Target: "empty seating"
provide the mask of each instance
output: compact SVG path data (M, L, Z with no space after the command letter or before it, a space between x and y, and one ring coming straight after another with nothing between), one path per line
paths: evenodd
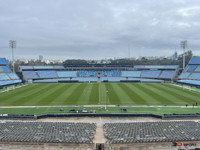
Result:
M110 76L110 71L102 71L102 76L105 77Z
M200 85L200 81L196 80L179 80L176 82L181 83L183 83L193 85Z
M93 77L97 76L97 72L95 71L88 71L88 75L91 77Z
M10 68L7 66L1 66L1 67L4 71L5 72L11 72Z
M200 124L199 122L191 121L175 121L171 122L146 122L126 123L108 123L104 124L104 134L107 139L108 139L107 143L111 143L116 144L124 143L153 142L167 142L188 141L199 141L200 139Z
M168 79L174 78L172 77L175 75L175 71L173 70L165 70L163 71L162 71L161 75L158 77Z
M18 83L21 83L23 81L19 80L8 80L4 81L0 81L0 86L10 85Z
M31 142L58 143L84 143L88 144L93 143L93 139L95 134L96 129L96 125L93 123L74 123L54 122L3 122L5 123L0 123L0 133L1 131L0 140L2 142Z
M6 59L4 58L0 58L0 65L7 65L8 63Z
M0 73L0 80L10 80L9 76L5 73Z
M122 77L140 77L141 73L141 71L122 71Z
M0 65L0 72L4 72L4 71L1 67Z
M51 66L33 66L33 69L53 69L55 67Z
M7 75L11 78L9 79L15 80L20 78L14 73L9 73Z
M57 78L57 76L56 71L37 71L38 74L40 78Z
M75 71L57 71L57 73L58 77L62 78L67 77L76 77L77 76L77 72Z
M189 64L200 64L200 57L193 57L189 62Z
M120 71L118 70L112 70L111 72L111 76L114 77L119 77L120 75Z
M78 75L81 77L87 77L89 75L87 74L88 72L84 70L80 70L82 71L78 71Z
M195 72L200 72L200 64L195 70Z
M152 78L158 78L159 75L161 71L159 70L143 70L142 73L141 77Z
M13 84L20 83L22 82L16 74L17 73L11 73L11 71L9 67L8 66L7 67L8 63L5 58L0 58L0 66L1 64L0 69L0 86L10 85Z
M182 73L179 77L180 79L189 78L187 77L191 74L189 73Z
M23 75L24 75L26 79L35 79L39 78L35 71L23 71Z
M189 77L189 79L195 79L199 80L200 78L200 73L192 73Z
M186 72L192 72L196 69L197 65L189 65Z

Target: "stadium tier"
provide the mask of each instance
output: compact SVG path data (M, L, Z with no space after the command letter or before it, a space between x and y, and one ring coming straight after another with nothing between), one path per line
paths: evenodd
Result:
M38 74L40 78L57 78L58 77L56 71L52 70L48 71L37 71Z
M122 71L122 77L139 77L137 78L141 77L141 71Z
M149 78L147 77L152 78L158 78L159 74L160 76L161 71L159 70L144 70L142 73L141 77L142 77L146 78L144 77Z
M162 72L159 77L160 78L165 78L169 79L173 78L176 72L175 70L166 70L162 71Z
M7 122L3 123L0 123L0 128L1 132L0 141L3 142L30 142L59 143L93 143L94 133L95 135L96 129L96 125L93 123L72 123L52 122Z
M176 82L183 83L193 85L199 85L200 77L200 57L193 57L189 62L189 63L185 68L183 72L182 72L178 78L178 81Z
M22 73L25 81L32 80L33 80L33 82L64 82L64 81L69 82L77 81L78 82L105 82L103 81L113 82L130 81L134 83L135 79L132 78L137 78L136 80L139 81L143 81L143 82L147 81L149 82L158 80L158 82L162 81L163 80L173 80L175 77L178 71L178 66L172 65L146 66L142 65L144 66L136 66L132 67L132 70L127 70L129 71L117 69L112 70L108 70L108 68L103 68L106 70L98 70L90 68L89 70L76 70L72 67L70 71L68 67L67 69L62 66L20 66L19 69ZM144 80L144 79L148 79L149 80ZM38 80L40 81L35 81Z
M25 80L31 79L35 79L39 78L39 77L36 73L35 71L23 71L23 75L25 78Z
M8 63L6 59L4 58L0 58L0 65L8 65Z
M59 78L72 77L77 77L77 72L75 71L57 71L57 74Z
M21 83L21 82L20 78L15 74L17 73L12 73L10 68L9 68L7 60L4 58L0 58L0 86L13 85L11 84Z
M199 141L200 139L200 126L198 122L190 121L176 121L172 122L147 122L127 123L108 123L104 124L104 134L107 139L108 139L108 143L116 144L125 143L140 143L145 142L143 143L154 142L168 142L189 141Z

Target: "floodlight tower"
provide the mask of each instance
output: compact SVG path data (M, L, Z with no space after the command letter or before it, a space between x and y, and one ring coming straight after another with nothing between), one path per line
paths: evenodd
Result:
M181 47L183 50L183 70L185 66L185 50L187 47L187 40L182 41L180 43Z
M14 48L16 48L16 40L10 40L9 42L9 46L12 50L12 60L13 72L15 72L14 63Z

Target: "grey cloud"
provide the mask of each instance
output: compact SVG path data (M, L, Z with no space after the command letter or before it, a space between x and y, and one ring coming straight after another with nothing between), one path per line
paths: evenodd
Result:
M50 58L81 58L98 59L103 58L128 57L128 44L131 46L131 57L148 56L170 56L176 48L180 52L179 44L181 40L187 39L189 48L193 50L196 55L200 55L199 49L200 43L200 35L198 34L200 27L200 2L197 0L170 0L166 1L150 0L101 0L16 0L0 0L0 49L1 55L10 58L10 51L8 47L8 42L11 38L17 40L16 57L21 58L27 57L30 58L36 58L40 55Z

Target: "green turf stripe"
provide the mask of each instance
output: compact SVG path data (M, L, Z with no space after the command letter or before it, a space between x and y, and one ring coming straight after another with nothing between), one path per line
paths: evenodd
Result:
M178 87L168 84L164 84L167 85L165 86L170 88L168 89L174 89L171 91L176 91L174 92L178 93L183 96L192 99L190 98L195 99L198 97L199 98L200 97L200 93L194 91L190 91L187 89L182 89Z
M104 105L106 104L106 84L108 83L98 83L99 85L99 102L97 103Z
M76 88L81 84L77 83L71 83L73 84L69 84L71 85L67 87L62 94L61 93L59 97L57 97L58 102L59 100L60 105L67 105L67 103L66 98L70 96L72 93L72 92L76 90ZM51 104L57 104L55 101Z
M55 84L55 88L52 89L47 91L45 94L40 97L36 99L35 100L35 105L48 105L52 103L54 101L55 101L58 96L64 91L66 86L68 86L68 84Z
M172 96L176 97L178 100L175 101L180 103L178 104L181 105L185 105L186 103L188 104L192 104L198 102L200 102L200 99L199 101L198 97L194 96L192 97L187 95L189 94L185 93L182 93L182 91L179 95L179 92L175 91L177 90L172 87L168 86L165 86L168 84L155 84L152 86L155 86L164 90ZM200 93L199 96L200 98Z
M73 91L72 92L70 96L66 98L66 104L73 105L78 105L78 103L77 102L84 90L84 88L88 85L86 84L79 84L77 88Z
M120 95L120 98L123 104L125 105L129 105L130 104L134 105L135 103L133 97L134 99L134 95L133 95L131 90L129 90L131 89L127 87L123 84L125 83L118 83L115 89L117 90L119 95Z
M134 100L136 104L141 105L160 105L162 104L158 101L147 92L139 85L142 83L137 84L139 83L135 83L131 84L124 84L128 87L134 92L135 98Z
M84 105L90 104L89 101L91 100L89 100L93 87L94 89L94 84L97 84L95 83L86 83L86 87L84 88L82 93L79 98L77 102L77 104ZM97 104L97 103L98 102L94 103Z
M25 100L23 99L27 100L26 97L27 97L34 92L37 92L44 88L45 88L50 85L47 84L45 84L41 86L40 85L36 85L36 87L30 89L24 93L21 93L17 95L9 95L11 96L6 99L1 100L1 105L9 105L7 106L12 105L10 106L14 105L15 100L16 101Z
M28 93L27 92L35 89L38 88L38 84L30 84L32 85L28 85L28 86L17 89L7 92L1 93L0 96L0 100L2 103L4 99L5 100L11 97L15 97L21 94L22 96L24 93ZM46 85L41 85L44 86Z
M24 105L26 102L31 101L35 101L33 100L41 97L41 96L45 94L45 92L46 92L56 87L55 86L54 84L46 84L46 86L41 88L39 88L36 90L32 91L32 93L28 95L24 96L26 97L20 98L11 103L14 105L20 105L18 106ZM29 105L29 103L26 104Z
M67 83L66 85L65 83L63 89L60 90L55 98L56 99L49 104L50 105L66 105L64 102L67 96L71 94L71 90L75 88L76 86L77 88L76 84Z
M98 83L96 84L92 84L94 85L90 88L92 88L90 93L89 100L88 104L93 104L91 105L98 104L99 100L99 84Z
M175 103L174 100L169 99L170 95L166 93L165 92L160 90L156 88L154 88L150 85L152 84L140 84L140 88L146 91L146 93L150 94L154 99L158 101L164 105L176 105L176 101Z
M107 84L108 88L108 92L109 104L113 104L118 105L122 104L118 95L117 96L117 91L114 90L114 89L116 85L115 83L110 84L110 83Z

